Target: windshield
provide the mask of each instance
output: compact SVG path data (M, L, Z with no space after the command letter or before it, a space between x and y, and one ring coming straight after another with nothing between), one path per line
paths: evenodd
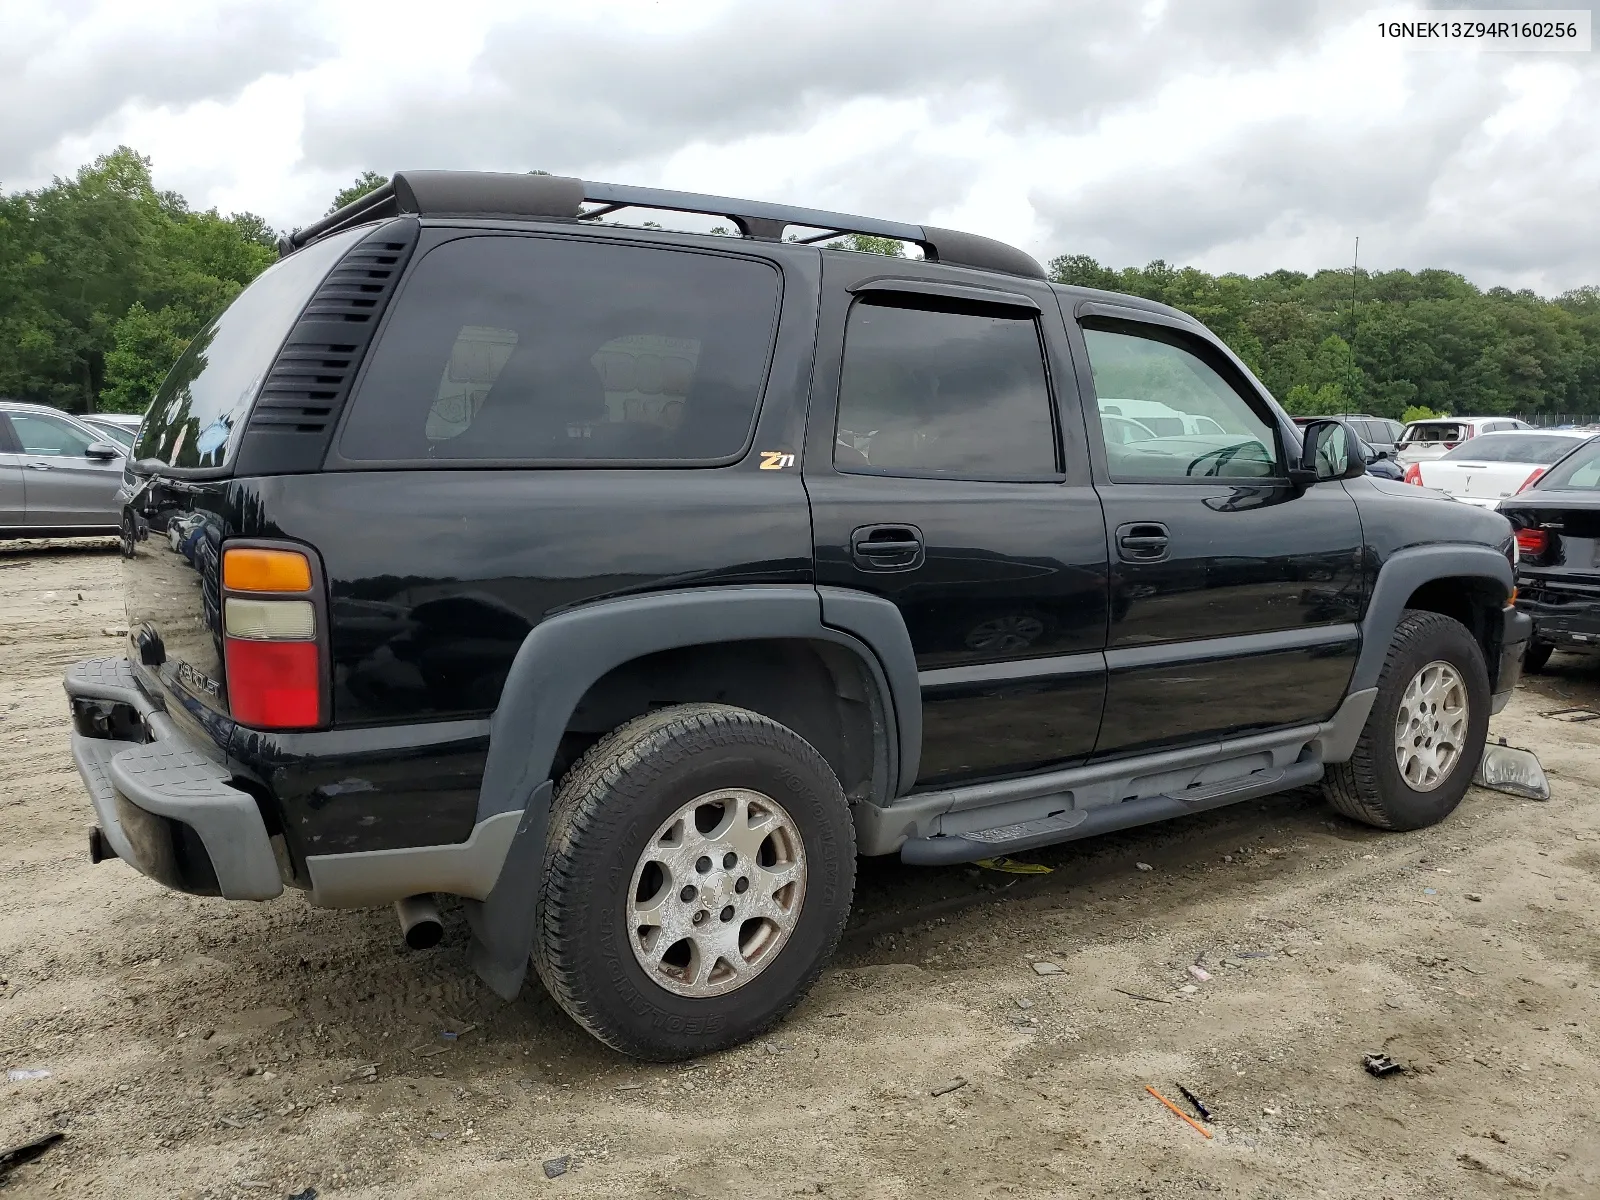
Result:
M1463 440L1465 435L1461 424L1416 423L1406 427L1402 435L1401 441L1430 443L1437 442L1454 442Z
M1440 461L1465 460L1479 462L1498 462L1540 464L1554 464L1580 443L1580 439L1555 435L1515 434L1490 434L1480 436L1465 443L1444 455Z
M1600 437L1576 444L1578 449L1544 474L1533 486L1538 490L1568 489L1579 490L1594 490L1600 487Z
M364 226L324 239L269 267L220 314L198 332L166 377L151 404L137 441L135 457L178 468L213 468L224 464L236 432L287 334L319 284L352 243L371 230Z

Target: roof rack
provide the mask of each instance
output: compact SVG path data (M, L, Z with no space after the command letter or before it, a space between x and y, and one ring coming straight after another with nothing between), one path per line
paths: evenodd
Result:
M930 261L1038 279L1046 278L1044 270L1029 254L1000 241L963 232L819 210L687 192L593 182L552 175L459 171L413 171L396 173L389 182L318 221L279 240L280 256L286 256L331 233L379 219L400 215L542 219L595 220L628 208L687 212L727 218L744 238L783 241L789 227L822 231L793 239L801 244L819 243L848 234L863 234L916 244Z

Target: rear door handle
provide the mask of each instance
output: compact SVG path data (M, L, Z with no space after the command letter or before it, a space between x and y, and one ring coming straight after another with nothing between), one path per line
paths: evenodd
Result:
M852 530L850 541L853 562L861 569L875 571L900 571L914 569L924 562L924 544L921 531L914 526L904 525L868 525Z
M1169 531L1163 524L1155 522L1135 522L1117 526L1116 539L1119 556L1122 560L1132 562L1147 562L1160 561L1166 557L1170 541Z
M32 469L39 470L51 470L51 464L34 461L28 464Z

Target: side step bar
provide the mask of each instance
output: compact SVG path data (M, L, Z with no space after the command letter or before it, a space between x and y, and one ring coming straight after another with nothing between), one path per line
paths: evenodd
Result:
M939 865L964 863L1076 840L1216 808L1319 782L1325 773L1321 761L1296 762L1213 784L1193 787L1176 794L1161 794L1085 808L1071 808L1071 794L1061 795L1062 810L1050 815L990 829L910 839L899 850L904 863L919 865Z

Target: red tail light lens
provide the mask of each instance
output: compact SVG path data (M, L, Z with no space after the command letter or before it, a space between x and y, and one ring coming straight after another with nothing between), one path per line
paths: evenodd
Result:
M1542 556L1548 547L1548 537L1545 531L1541 529L1521 529L1516 532L1515 537L1518 548L1521 554L1530 558L1536 558Z
M1519 494L1528 489L1545 473L1546 468L1538 466L1520 486L1515 494Z
M1405 483L1412 484L1419 486L1423 485L1420 466L1419 464L1413 463L1407 466L1404 471L1403 480Z
M229 638L226 643L227 680L232 718L244 725L257 728L304 728L317 726L320 718L320 671L318 649L315 642L276 642Z

